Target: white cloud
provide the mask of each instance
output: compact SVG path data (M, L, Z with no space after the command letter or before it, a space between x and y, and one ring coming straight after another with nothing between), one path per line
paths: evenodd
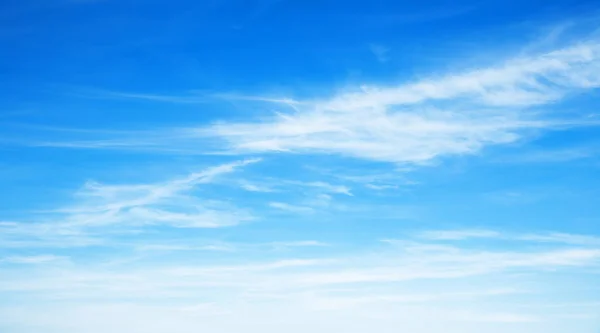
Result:
M188 93L184 95L173 95L153 94L122 92L99 90L87 90L82 92L84 96L92 98L107 99L125 99L144 100L154 102L160 102L182 104L192 104L205 103L208 101L207 97L197 93Z
M283 181L282 183L310 188L314 188L317 193L310 193L303 199L293 204L281 202L270 202L269 207L296 213L313 213L320 209L331 208L338 210L343 209L343 207L339 205L335 205L332 194L339 194L347 196L353 196L349 188L345 186L335 185L319 181L311 182L289 181Z
M493 239L507 241L554 243L585 246L596 246L600 245L600 237L585 235L551 232L526 234L504 233L495 230L479 229L457 229L455 230L431 230L419 233L417 237L428 240L449 241L457 241L473 239Z
M52 328L64 327L64 320L46 322L42 314L58 306L88 309L106 304L115 309L137 309L141 318L154 313L149 307L160 303L157 313L182 315L159 317L181 326L183 333L203 326L208 330L230 322L239 322L250 311L255 311L253 324L272 322L267 319L285 309L290 310L286 323L298 316L315 321L320 314L329 319L339 315L364 319L366 324L375 319L386 320L409 313L401 322L425 323L434 314L437 324L443 323L457 332L493 332L494 325L503 324L541 323L559 319L553 315L555 310L542 306L557 299L565 302L564 293L571 285L560 278L560 290L547 283L556 270L576 270L600 265L600 248L574 245L538 248L527 246L508 249L484 245L482 249L463 246L440 246L434 242L411 238L396 242L394 247L376 250L353 251L352 256L320 256L316 259L295 257L258 260L244 254L228 265L189 261L189 257L182 257L164 262L125 262L109 266L93 262L72 264L59 270L35 271L31 268L22 266L4 273L7 278L0 280L0 296L5 292L34 294L40 308L34 311L34 302L27 306L35 318L18 316L18 308L0 309L0 314L9 314L16 326L28 322L43 323ZM182 324L182 320L205 312L211 323ZM278 242L285 246L319 246L320 242L310 241ZM83 320L78 327L80 331L90 332L91 324ZM556 309L560 311L580 310L581 306L566 306ZM120 324L139 328L130 317ZM518 307L525 294L531 307ZM467 330L459 323L471 323L478 329ZM515 234L514 238L527 238L525 234ZM115 324L113 331L121 332L122 328ZM525 286L537 288L532 294ZM112 319L120 310L108 315Z
M74 138L55 141L26 140L28 145L79 148L110 149L140 149L158 152L186 154L212 153L229 154L293 153L316 154L331 154L368 160L404 164L423 164L444 156L475 154L488 146L512 143L528 135L532 131L559 129L575 126L597 126L598 120L580 115L584 112L554 113L551 105L579 92L597 88L600 84L600 42L592 37L543 54L516 57L487 68L481 68L429 78L397 85L375 85L338 93L321 100L281 98L242 97L242 99L266 102L292 107L294 112L281 112L268 117L237 122L218 122L208 126L154 130L136 133L86 133L91 139ZM131 98L170 99L164 96L135 95ZM199 146L209 149L203 151Z
M400 187L396 185L382 185L370 184L366 184L365 187L366 187L373 190L392 190L397 189Z
M230 252L237 250L235 247L224 244L219 244L196 246L184 244L171 244L153 243L147 242L142 244L135 246L136 251L159 251L163 252L178 251L207 251Z
M600 237L586 235L582 235L562 233L552 232L553 233L535 234L527 234L523 235L515 236L516 239L526 241L532 241L552 243L561 243L577 245L581 245L600 246Z
M263 193L275 192L276 190L268 186L267 186L260 184L256 184L244 181L240 183L240 185L242 189L243 189L250 192L265 192Z
M70 214L66 225L75 226L98 226L114 224L142 225L147 224L169 224L177 227L190 228L203 227L208 228L234 225L249 219L249 215L238 211L227 205L216 205L209 200L204 202L184 193L198 185L213 182L216 177L233 172L239 168L258 161L255 159L221 165L193 174L181 179L177 179L164 183L136 185L104 185L90 181L77 195L83 200L74 207L62 210Z
M129 231L151 225L165 225L178 228L214 228L232 226L253 219L252 215L226 202L220 202L213 199L205 200L186 193L198 185L214 182L216 178L233 172L242 167L260 160L252 159L212 167L197 173L193 173L186 177L162 183L145 184L105 185L95 182L88 182L76 195L77 200L74 204L52 212L41 221L29 222L14 222L0 224L0 237L3 241L0 246L82 246L102 244L102 235ZM107 234L106 228L111 228Z
M277 192L292 192L299 187L314 189L322 195L326 195L327 193L336 194L340 194L349 196L353 196L349 187L342 185L336 185L321 181L300 181L285 179L278 179L270 178L268 179L259 181L251 182L244 180L239 182L242 189L251 192L260 192L264 193Z
M416 241L408 239L394 243L394 247L377 251L368 249L348 257L283 258L272 261L250 260L245 256L238 257L238 264L225 265L193 264L184 258L173 261L142 266L123 264L107 271L102 265L88 264L70 267L75 270L68 276L55 276L66 279L56 285L52 275L58 272L49 271L42 277L30 277L24 280L0 280L0 290L30 288L48 288L54 290L69 289L73 279L103 284L108 289L111 283L122 284L128 288L141 287L146 283L153 288L184 289L190 291L190 297L194 297L192 291L207 285L220 285L237 290L260 290L276 292L315 291L322 287L347 286L358 283L368 283L372 289L379 286L388 288L384 283L398 281L442 281L446 283L479 276L500 276L504 273L518 271L533 274L548 274L547 268L561 269L594 266L600 264L600 248L572 245L568 247L558 246L534 250L528 246L515 246L510 250L489 246L478 248L455 246L441 246L435 243ZM324 244L314 241L298 241L272 243L264 245L303 246L320 246ZM38 285L47 278L48 284Z
M279 202L271 202L270 201L269 206L273 208L294 213L313 213L314 211L313 207L295 205L287 203Z
M438 240L462 240L472 238L497 238L502 235L498 232L490 230L480 230L474 229L472 230L445 230L429 231L421 233L420 237L427 239Z
M600 83L600 44L593 39L537 56L512 59L496 67L481 69L390 87L363 87L361 92L340 93L327 100L302 104L299 111L253 122L219 123L197 130L197 135L222 138L232 151L240 153L289 152L335 154L371 160L401 163L423 163L440 156L476 153L486 146L513 142L521 138L527 130L587 124L596 124L592 121L575 119L549 120L551 113L525 112L528 107L547 104L561 99L573 92L597 87Z
M331 245L324 242L313 240L281 241L277 241L261 243L240 243L218 242L209 242L205 244L198 244L198 241L192 241L178 240L176 241L163 242L149 241L142 241L133 247L138 251L160 251L164 252L177 251L200 251L233 252L243 252L269 250L290 249L308 247L326 247Z
M311 240L307 240L309 241L300 241L278 242L273 242L268 244L272 246L275 248L306 247L318 247L329 246L329 244L323 242Z
M324 182L320 181L306 182L292 181L288 181L288 183L302 186L315 188L328 193L341 194L349 196L353 196L349 188L345 186L339 185L334 185Z
M367 331L386 333L397 332L399 326L408 332L429 333L442 332L455 333L501 333L510 330L516 332L534 332L561 333L575 325L557 325L557 318L544 318L538 322L527 322L526 325L514 319L537 318L523 313L517 314L509 311L499 312L483 309L461 310L436 307L396 306L335 310L307 308L299 304L283 304L277 307L262 304L251 306L244 303L231 304L227 307L219 306L212 303L190 304L182 307L171 307L163 304L145 305L115 302L73 306L61 304L50 307L38 306L26 308L19 306L0 310L0 314L23 327L25 323L33 321L40 324L49 333L71 333L78 332L91 333L110 332L121 333L132 332L165 333L174 331L185 333L204 331L219 333L237 332L241 331L253 333L272 333L285 331L290 333L315 332L336 332L359 333ZM484 317L489 320L477 320Z
M496 323L525 323L536 322L542 320L542 319L536 316L531 315L527 315L516 313L457 313L455 317L459 320L472 321L478 321Z
M494 67L475 70L390 88L368 87L363 88L363 92L342 94L327 102L324 108L342 112L352 110L399 105L412 105L431 100L444 100L463 97L479 101L482 105L499 106L525 106L546 103L563 97L573 89L596 88L600 83L598 69L600 57L600 43L594 40L580 42L564 48L536 56L515 58Z
M594 157L597 153L598 148L592 147L572 147L572 148L553 150L548 149L529 152L525 154L502 157L498 159L499 162L512 163L560 163L586 159Z
M498 274L510 270L523 270L527 271L551 268L586 266L596 264L600 258L600 249L578 249L556 250L544 252L483 252L470 251L458 248L431 248L427 246L405 247L406 253L396 258L397 262L402 262L403 266L399 267L388 263L375 266L371 265L357 269L340 269L334 272L316 273L296 277L297 282L309 286L319 286L364 283L383 283L422 280L437 280L460 279L491 274Z
M0 258L0 263L23 264L43 264L48 263L65 260L68 258L60 256L52 255L38 255L36 256L13 256L2 258Z

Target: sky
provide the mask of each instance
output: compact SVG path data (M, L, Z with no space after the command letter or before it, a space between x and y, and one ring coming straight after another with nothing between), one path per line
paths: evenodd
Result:
M500 333L600 333L600 143L600 7L596 0L447 1L143 0L7 0L0 5L0 332L17 333L313 332Z

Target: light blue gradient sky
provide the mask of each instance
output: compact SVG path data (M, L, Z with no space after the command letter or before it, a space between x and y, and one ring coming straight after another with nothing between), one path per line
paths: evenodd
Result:
M0 6L0 89L0 332L15 333L311 332L506 333L596 333L600 328L600 139L599 130L600 45L598 4L593 1L357 1L225 0L203 1L28 0L3 2Z

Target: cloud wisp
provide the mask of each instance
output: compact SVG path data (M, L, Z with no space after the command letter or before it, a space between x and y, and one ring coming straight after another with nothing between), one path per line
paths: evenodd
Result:
M449 245L415 238L407 238L388 242L389 247L366 251L361 255L350 257L326 257L300 259L285 257L273 261L255 260L229 265L190 265L186 258L166 263L154 263L144 268L110 267L128 275L137 276L147 281L161 279L161 284L151 283L157 288L199 288L204 286L217 285L225 287L288 293L293 290L313 290L317 287L344 286L366 283L384 283L396 281L429 280L451 280L508 273L514 271L543 273L546 268L561 268L592 267L600 264L600 244L576 244L569 242L566 247L560 244L549 248L535 250L527 246L538 241L535 234L516 234L514 238L522 240L523 244L510 250L485 245L474 247L458 244ZM271 251L273 247L327 246L322 243L314 241L259 243L256 247ZM52 255L30 257L14 257L9 261L30 263L44 262L62 258ZM100 265L85 265L81 267L82 271L71 276L76 277L81 275L92 276L107 268ZM19 285L26 288L22 281L7 281L2 281L2 291ZM121 280L122 274L114 275L121 283L128 283L135 280ZM47 284L43 288L60 289L60 285ZM584 236L570 235L571 239ZM64 286L68 286L68 281L63 281Z
M519 140L527 131L583 125L595 125L593 121L581 119L574 115L572 119L556 119L550 111L529 110L534 107L547 106L564 98L573 93L597 87L600 83L598 72L600 64L600 42L589 40L537 56L516 58L494 67L473 70L396 86L364 86L357 92L344 92L322 101L300 103L298 112L281 114L254 122L218 123L206 128L197 129L198 136L221 138L231 150L241 153L285 152L334 154L376 161L400 163L426 163L437 157L475 153L489 145L510 143Z
M219 177L234 172L238 169L259 161L258 159L249 159L217 166L195 173L183 178L161 183L141 184L104 185L96 182L87 182L77 194L75 204L52 211L39 221L29 222L3 222L0 226L4 246L85 246L103 243L99 237L109 228L109 233L129 232L142 229L147 226L163 225L178 228L218 228L236 225L253 219L251 214L228 203L216 201L212 198L204 200L189 194L196 186L213 182Z
M482 240L496 240L507 241L530 242L548 243L574 245L587 246L596 246L600 245L600 237L556 232L535 233L527 234L503 233L495 230L479 229L459 229L455 230L430 230L418 234L418 238L436 241L460 241L481 239Z
M248 108L256 108L262 102L285 106L287 111L264 117L233 122L221 121L208 125L153 130L142 133L109 136L91 133L85 139L64 137L58 140L28 141L30 146L88 149L114 149L183 154L253 154L276 153L325 154L375 161L402 164L427 164L441 157L474 154L489 146L513 143L533 132L583 126L596 126L599 122L588 116L592 110L574 113L556 112L556 103L578 93L597 88L600 84L600 41L589 37L550 52L500 61L494 66L437 76L397 85L387 84L363 86L351 91L343 91L321 100L308 99L247 97L237 98L238 102L249 101ZM125 97L162 101L181 102L166 96L121 94Z
M438 311L442 318L449 317L466 322L504 323L545 321L552 319L552 309L539 310L521 309L518 314L513 310L518 298L529 299L529 304L546 304L553 291L529 289L543 287L543 282L562 270L579 271L600 265L600 250L598 246L573 245L531 249L527 234L515 234L516 238L523 239L524 245L509 250L485 245L475 248L461 244L441 245L435 241L408 237L377 250L372 249L351 257L330 255L316 258L296 257L294 253L272 259L250 259L243 255L230 264L192 264L187 257L165 262L147 262L143 265L127 263L105 266L90 262L56 266L53 270L39 271L36 265L20 265L6 271L11 278L0 281L0 293L34 293L39 305L54 304L84 308L97 304L128 304L141 307L159 303L165 305L165 310L189 309L198 304L209 304L223 314L235 318L250 309L262 309L261 317L285 307L295 308L302 315L331 314L375 313L391 319L404 309ZM273 245L290 247L323 246L317 242L286 242ZM42 261L55 258L46 256L24 261ZM470 318L476 308L479 315ZM502 287L496 285L497 281L502 281Z

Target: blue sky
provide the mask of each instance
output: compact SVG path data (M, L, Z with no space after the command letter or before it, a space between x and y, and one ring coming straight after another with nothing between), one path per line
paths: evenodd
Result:
M600 328L600 176L599 97L600 77L599 9L596 1L355 1L25 0L0 3L0 37L3 47L0 61L0 330L7 333L185 332L297 332L528 333L597 332Z

